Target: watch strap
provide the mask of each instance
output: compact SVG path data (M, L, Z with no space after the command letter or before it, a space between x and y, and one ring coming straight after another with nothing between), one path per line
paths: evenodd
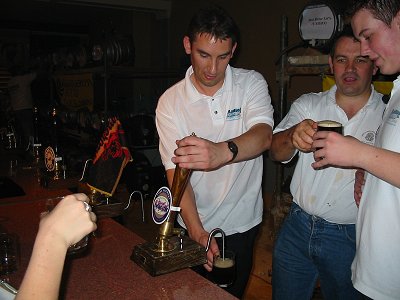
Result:
M230 140L225 142L228 144L228 148L232 153L233 155L230 161L228 162L232 162L236 157L238 153L238 149L237 144Z

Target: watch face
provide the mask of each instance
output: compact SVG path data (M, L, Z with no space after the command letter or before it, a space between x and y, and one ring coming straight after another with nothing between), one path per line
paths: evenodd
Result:
M232 141L228 141L228 146L229 150L233 153L233 156L231 160L234 160L238 153L238 148L236 144Z
M234 153L237 153L238 151L237 145L233 142L231 140L228 145L229 145L230 150Z

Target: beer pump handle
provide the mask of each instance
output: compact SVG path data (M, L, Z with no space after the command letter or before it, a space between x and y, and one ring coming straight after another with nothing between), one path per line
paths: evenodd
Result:
M179 207L182 197L188 183L192 171L193 170L189 169L182 168L177 164L175 169L172 186L171 185L172 202L172 206L177 207ZM172 223L174 223L176 215L176 211L171 211L167 221L168 223L172 218ZM195 133L192 133L191 136L195 136Z
M171 193L173 198L172 202L172 206L179 207L180 202L183 194L185 190L192 170L180 168L179 165L176 165L173 181L171 189ZM169 238L178 232L174 229L174 223L176 218L177 210L171 210L166 220L161 226L159 230L158 243L158 247L159 251L163 252L167 252L175 248L169 243Z
M171 189L172 201L172 206L177 207L179 207L182 197L188 183L192 170L179 167L179 165L176 165L173 181ZM173 224L175 220L177 212L175 210L171 210L169 215L166 221Z
M172 207L179 207L182 197L188 183L192 170L188 169L182 168L177 163L175 170L172 184L171 188L172 202ZM177 210L171 210L166 220L160 228L159 233L159 241L160 239L159 248L161 249L166 248L165 243L167 238L173 235L174 231L174 223L176 218ZM195 136L195 134L193 133L190 135Z

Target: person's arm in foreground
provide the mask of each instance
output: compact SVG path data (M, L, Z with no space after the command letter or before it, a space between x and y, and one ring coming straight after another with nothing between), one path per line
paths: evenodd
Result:
M346 167L360 168L393 185L400 188L400 177L397 170L400 165L400 153L395 152L365 144L352 137L348 136L344 137L336 133L332 132L321 131L314 134L314 142L311 147L315 148L319 147L322 148L314 152L314 157L316 161L311 166L316 169L330 165Z
M216 143L194 136L188 136L176 142L178 147L175 151L176 156L172 158L173 162L184 168L208 171L217 169L229 163L233 163L253 159L265 151L270 148L272 137L272 127L266 124L256 124L249 129L246 133L232 139L238 147L238 156L231 162L232 154L228 148L226 142L224 141Z
M88 234L96 229L96 217L93 212L86 211L83 202L89 200L85 194L74 194L65 197L51 212L42 217L39 227L30 261L16 298L17 300L24 299L58 299L59 295L59 288L66 255L68 247L76 243Z
M296 149L303 152L307 153L312 151L313 136L316 131L317 123L309 119L307 119L283 131L274 134L273 137L271 147L269 154L271 159L277 161L286 161L292 158L296 150Z

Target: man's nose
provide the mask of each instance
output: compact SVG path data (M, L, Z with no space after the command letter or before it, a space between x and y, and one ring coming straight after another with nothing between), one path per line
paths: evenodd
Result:
M355 69L355 62L351 60L347 63L346 67L346 71L354 71Z
M217 61L216 59L212 59L209 65L209 71L211 74L215 74L217 70Z
M363 56L369 56L370 52L370 49L367 42L363 40L362 40L360 44L361 48L360 54Z

